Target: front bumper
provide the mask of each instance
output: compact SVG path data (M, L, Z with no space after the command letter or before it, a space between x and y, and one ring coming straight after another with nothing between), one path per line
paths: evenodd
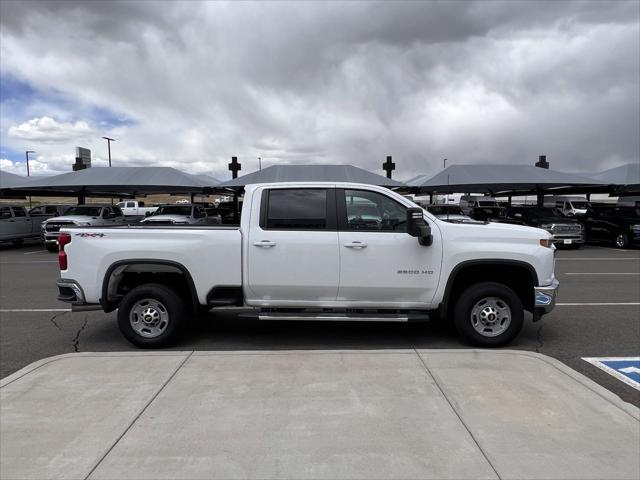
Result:
M554 309L556 303L556 299L559 287L559 281L555 277L551 284L546 286L540 286L534 287L535 296L534 305L534 321L539 320L541 316L550 312Z

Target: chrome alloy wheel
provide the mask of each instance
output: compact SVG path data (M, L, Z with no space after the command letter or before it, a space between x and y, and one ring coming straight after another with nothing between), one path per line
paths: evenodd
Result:
M132 328L137 334L145 338L155 338L162 334L166 329L169 323L169 315L165 306L157 300L148 298L140 300L134 304L130 311L129 320Z
M618 248L622 248L626 246L626 239L624 234L618 234L615 239L615 243Z
M487 297L478 301L471 310L471 323L475 330L480 334L487 337L495 337L505 332L511 323L511 309L502 299L495 297Z

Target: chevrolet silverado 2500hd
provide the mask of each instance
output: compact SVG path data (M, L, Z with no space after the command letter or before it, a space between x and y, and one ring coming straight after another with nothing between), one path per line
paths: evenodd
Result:
M522 328L525 310L531 312L535 321L554 307L558 283L554 275L554 249L551 235L543 230L525 226L501 224L456 224L443 222L400 195L385 188L362 184L313 182L247 185L239 226L148 226L63 228L59 237L61 278L57 283L60 300L72 303L74 310L103 309L106 313L117 309L119 329L130 342L141 347L159 347L171 344L189 316L203 309L233 306L253 307L259 319L280 319L400 321L421 320L436 315L453 322L462 338L479 346L501 346L512 340Z

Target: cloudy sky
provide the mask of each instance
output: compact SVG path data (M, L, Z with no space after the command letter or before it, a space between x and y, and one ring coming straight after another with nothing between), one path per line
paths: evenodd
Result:
M640 3L636 1L547 1L281 2L242 3L200 2L1 1L0 60L1 100L0 168L24 175L24 149L37 151L32 167L38 173L70 171L76 145L92 148L95 166L106 163L105 135L118 139L112 145L113 165L169 165L194 173L204 172L223 179L230 177L226 165L233 154L239 156L245 173L257 169L257 156L263 157L263 166L287 163L350 163L378 172L386 155L393 155L400 180L439 169L445 157L451 163L534 163L539 154L546 154L554 169L570 171L595 171L640 159Z

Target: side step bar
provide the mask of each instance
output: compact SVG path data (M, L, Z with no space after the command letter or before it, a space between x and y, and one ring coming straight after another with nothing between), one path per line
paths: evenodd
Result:
M312 321L354 321L377 322L402 322L425 321L429 320L429 314L406 313L400 314L386 314L374 313L368 314L346 313L280 313L276 312L262 313L257 314L258 320L270 320L287 321L292 320L299 321L303 320Z

